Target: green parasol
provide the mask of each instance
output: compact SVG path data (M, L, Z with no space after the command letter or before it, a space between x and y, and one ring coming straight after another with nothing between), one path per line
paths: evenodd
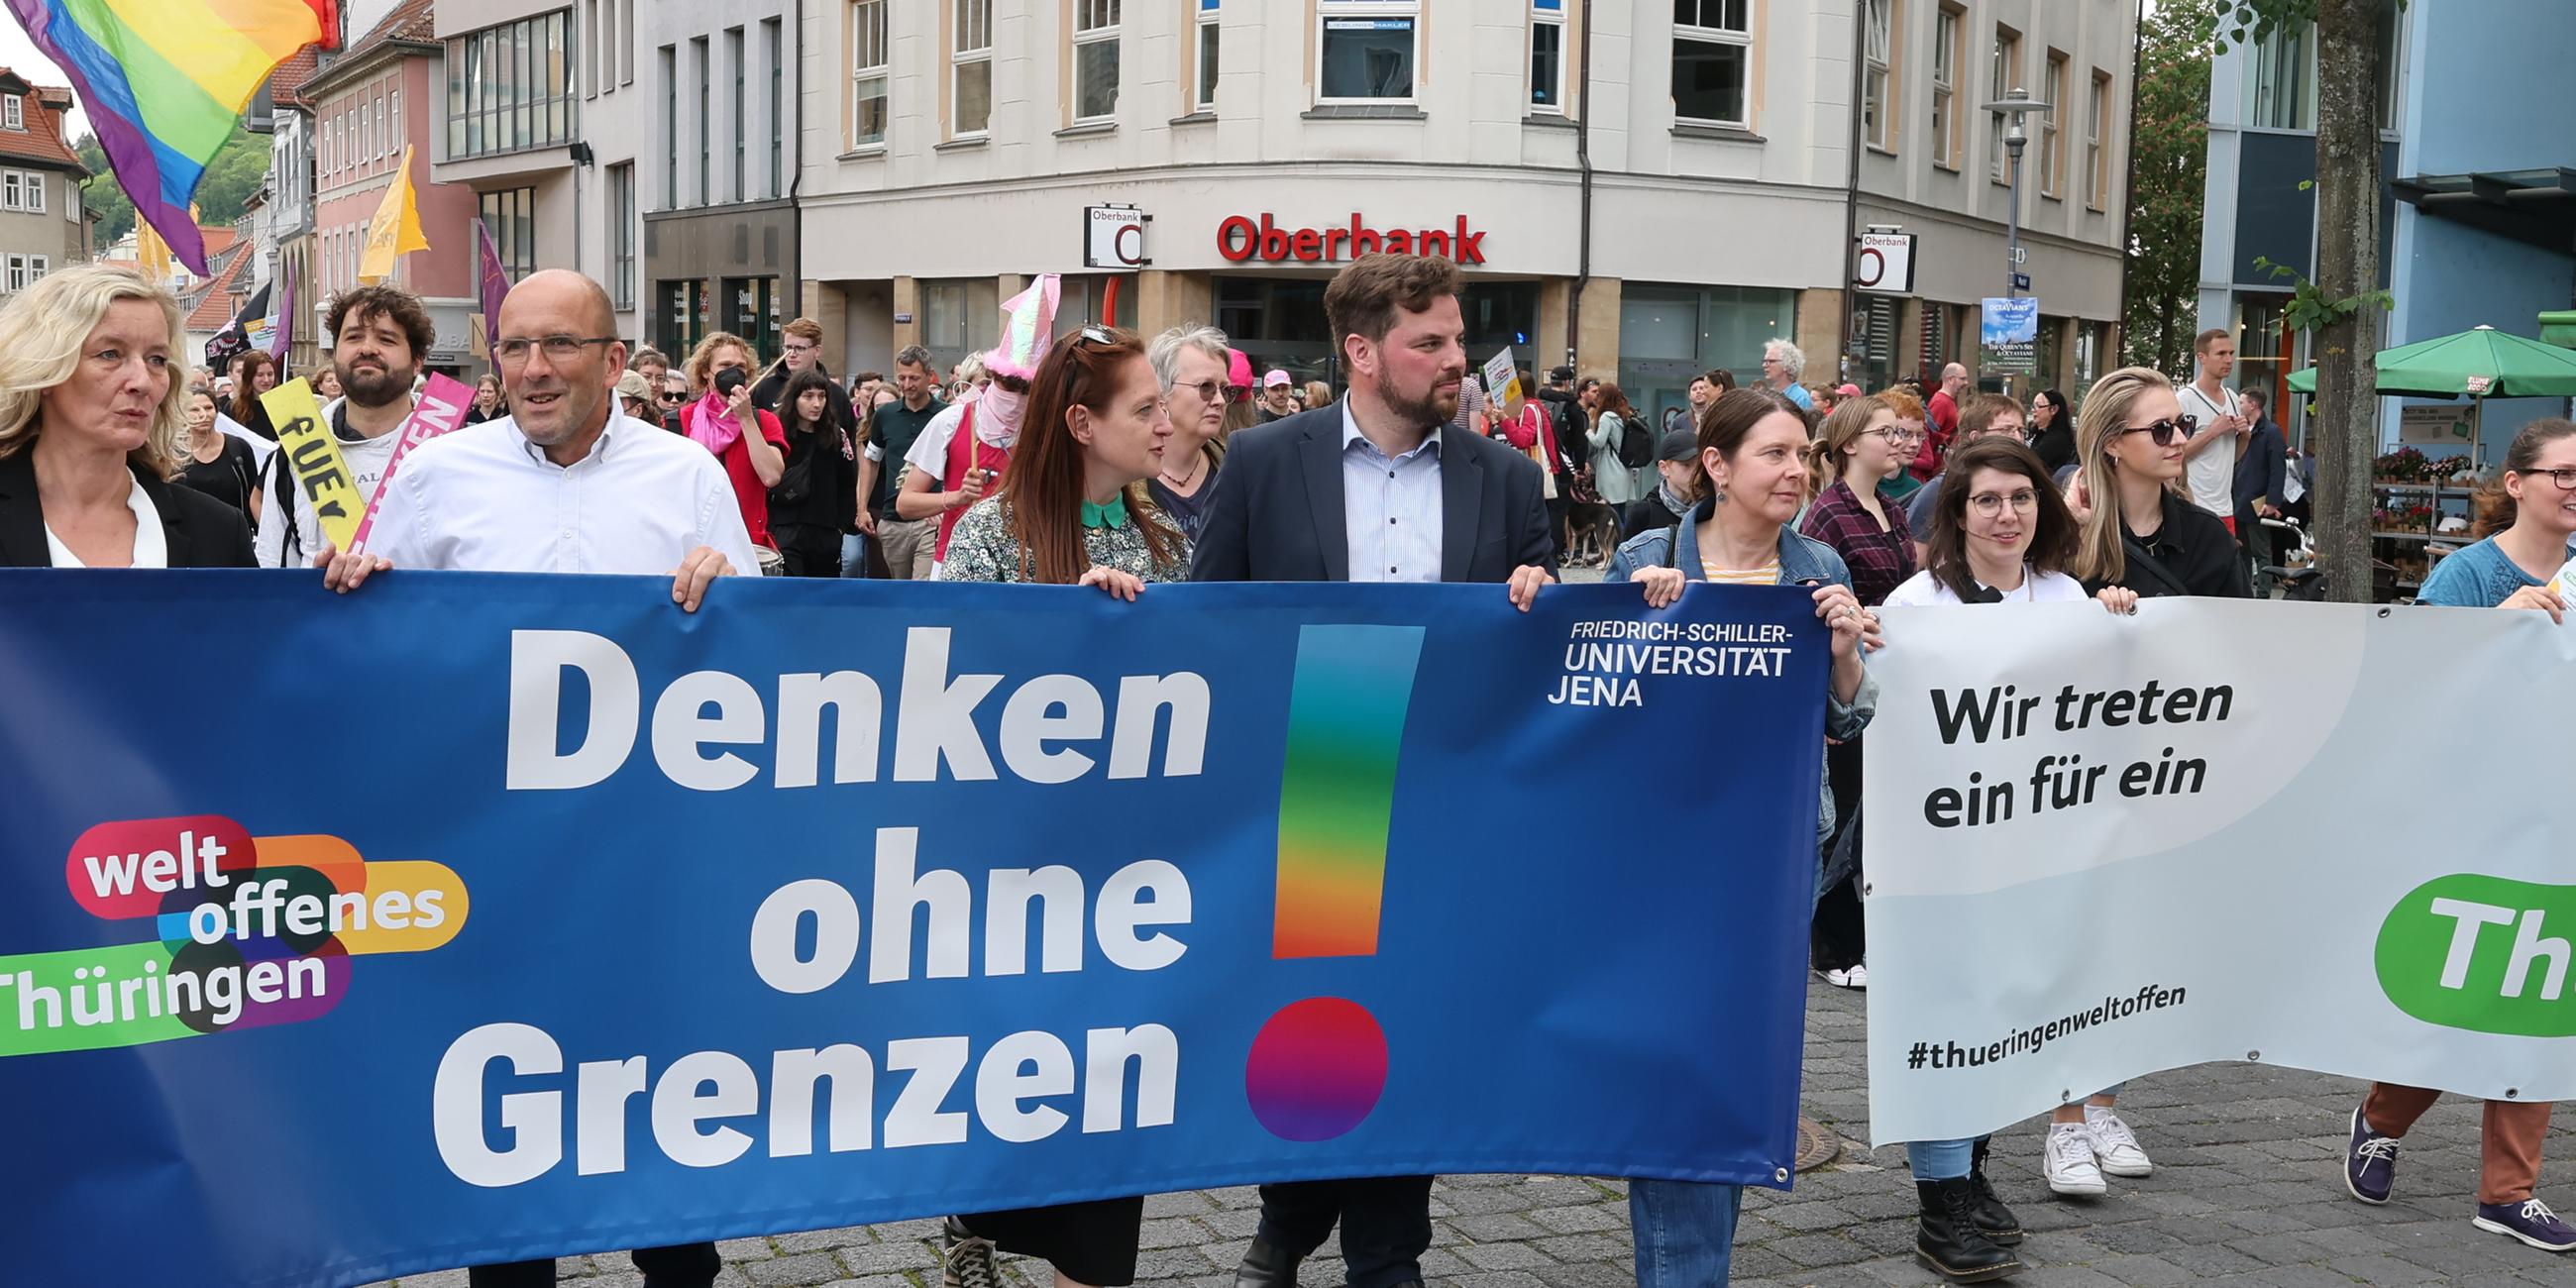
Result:
M2471 330L2381 351L2376 358L2376 391L2383 395L2423 397L2576 397L2576 352L2481 325ZM2313 394L2317 377L2313 368L2292 374L2287 381L2293 391Z

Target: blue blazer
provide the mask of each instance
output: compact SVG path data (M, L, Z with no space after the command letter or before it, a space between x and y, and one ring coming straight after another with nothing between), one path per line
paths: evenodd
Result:
M1230 440L1194 551L1190 578L1195 581L1349 581L1348 539L1343 476L1343 408L1337 403L1238 431ZM1502 443L1446 425L1441 430L1442 582L1505 582L1519 566L1536 564L1556 573L1555 545L1537 463Z

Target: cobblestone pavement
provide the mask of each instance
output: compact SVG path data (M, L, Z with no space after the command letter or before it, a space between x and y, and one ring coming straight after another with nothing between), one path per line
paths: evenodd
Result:
M2478 1159L2476 1105L2445 1098L2410 1132L2394 1202L2374 1209L2349 1198L2338 1177L2343 1135L2362 1084L2340 1078L2262 1066L2224 1063L2133 1080L2120 1103L2158 1167L2153 1178L2113 1182L2110 1196L2083 1204L2053 1199L2039 1177L2042 1119L1997 1134L1992 1175L2031 1233L2019 1252L2031 1269L2009 1282L2034 1288L2094 1288L2219 1283L2297 1288L2576 1285L2576 1254L2553 1256L2471 1228ZM1746 1288L1869 1288L1939 1282L1912 1262L1914 1196L1901 1148L1867 1149L1864 997L1813 983L1808 1007L1804 1111L1844 1138L1842 1157L1785 1192L1749 1189L1735 1257L1735 1283ZM1466 1175L1443 1179L1434 1195L1435 1245L1423 1263L1432 1281L1478 1288L1613 1288L1634 1283L1624 1186L1610 1179ZM728 1241L726 1287L936 1288L935 1220ZM1257 1193L1244 1187L1157 1196L1146 1201L1140 1283L1225 1288L1256 1223ZM564 1260L563 1282L594 1288L632 1288L641 1282L621 1254ZM1302 1288L1338 1285L1342 1268L1329 1243L1302 1274ZM1033 1288L1049 1283L1044 1264L1005 1258L1005 1276ZM461 1271L404 1278L398 1288L464 1288ZM2566 1116L2554 1124L2548 1149L2566 1163L2576 1131ZM2558 1191L2576 1207L2576 1187Z

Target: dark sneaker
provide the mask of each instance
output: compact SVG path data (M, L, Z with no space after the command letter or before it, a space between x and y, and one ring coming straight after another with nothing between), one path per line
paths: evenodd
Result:
M2534 1248L2552 1252L2565 1252L2576 1248L2576 1229L2558 1217L2544 1202L2534 1198L2517 1203L2481 1204L2473 1223L2478 1229L2510 1236Z
M2361 1109L2357 1106L2351 1115L2350 1136L2345 1163L2345 1178L2348 1190L2361 1201L2375 1205L2386 1203L2390 1197L2400 1144L2399 1139L2380 1134L2370 1127Z
M992 1240L975 1236L956 1216L949 1216L944 1225L940 1257L943 1269L942 1288L1002 1288L995 1261L995 1245Z

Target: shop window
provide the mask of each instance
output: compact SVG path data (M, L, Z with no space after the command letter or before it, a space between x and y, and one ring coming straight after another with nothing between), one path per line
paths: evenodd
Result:
M723 329L743 338L753 346L755 363L774 358L779 352L778 279L774 277L724 278L722 293L725 310Z
M1562 114L1565 110L1566 38L1565 0L1532 0L1529 42L1529 106L1534 111Z
M1073 0L1074 121L1079 122L1107 121L1115 115L1120 78L1120 0Z
M852 37L852 93L853 111L849 144L853 148L881 145L885 140L889 114L890 71L887 20L888 0L854 0L848 13Z
M1318 0L1317 99L1326 103L1410 103L1414 100L1419 54L1419 0L1393 4L1384 0Z
M997 342L1000 322L998 283L991 278L922 281L919 285L920 343L931 350L943 379L949 369L971 353L987 352Z
M952 137L983 136L989 129L992 98L992 0L955 0L950 63L950 133Z
M1863 126L1868 145L1882 151L1893 151L1895 147L1895 126L1891 91L1893 79L1892 58L1894 35L1894 0L1865 0L1866 37L1863 88Z
M1676 0L1672 55L1672 95L1676 119L1682 122L1750 128L1749 93L1752 34L1750 26L1751 0Z
M1708 368L1727 368L1743 384L1758 383L1763 345L1772 337L1795 334L1795 292L1754 288L1631 284L1622 290L1619 382L1634 404L1662 424L1684 414L1690 379ZM1831 371L1830 355L1813 355L1809 371L1820 374Z

